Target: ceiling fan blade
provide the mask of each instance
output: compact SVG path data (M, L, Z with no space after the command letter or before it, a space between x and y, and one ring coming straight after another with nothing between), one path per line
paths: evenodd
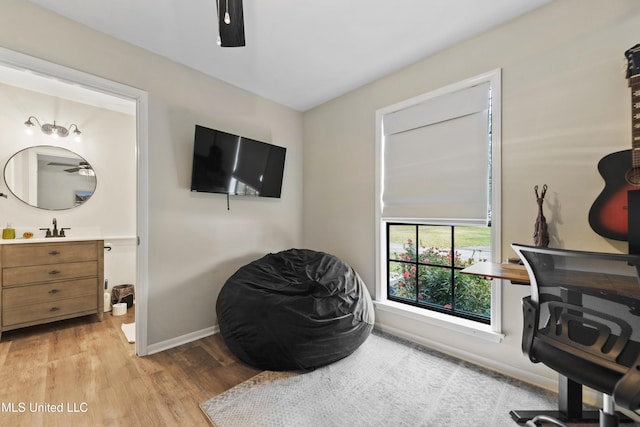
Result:
M63 163L55 162L50 162L46 164L49 166L59 166L74 167L79 165L77 164Z

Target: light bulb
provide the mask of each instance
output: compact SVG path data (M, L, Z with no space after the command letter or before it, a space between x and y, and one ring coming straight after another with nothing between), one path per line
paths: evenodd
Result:
M226 24L230 24L231 22L230 16L228 12L226 12L224 17L224 21Z

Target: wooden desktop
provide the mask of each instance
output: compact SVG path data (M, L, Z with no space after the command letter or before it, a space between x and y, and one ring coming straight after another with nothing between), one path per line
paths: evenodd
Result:
M502 263L480 262L467 267L460 272L462 273L479 276L509 280L512 282L520 284L529 284L530 280L527 271L523 265L511 263Z

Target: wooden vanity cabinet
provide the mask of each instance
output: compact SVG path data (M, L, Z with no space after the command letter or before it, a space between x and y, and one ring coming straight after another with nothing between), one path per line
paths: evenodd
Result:
M0 299L0 332L45 323L87 315L96 314L99 320L103 320L104 248L104 240L92 240L88 241L60 241L40 243L0 244Z

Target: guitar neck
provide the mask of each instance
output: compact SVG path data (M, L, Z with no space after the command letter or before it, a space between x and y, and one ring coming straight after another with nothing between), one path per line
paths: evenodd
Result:
M631 87L632 125L632 166L635 168L640 167L640 74L629 77L629 86Z

